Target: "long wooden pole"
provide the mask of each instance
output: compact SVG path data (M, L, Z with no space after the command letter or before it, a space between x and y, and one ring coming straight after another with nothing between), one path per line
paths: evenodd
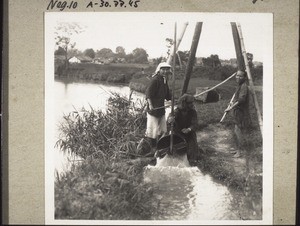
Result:
M187 67L185 75L184 82L182 90L182 96L185 92L186 93L191 75L194 63L196 52L200 36L202 28L202 22L197 22L196 25L192 42L190 53L189 55Z
M262 136L263 134L263 122L261 113L257 98L254 88L254 86L248 61L246 52L243 39L241 27L239 23L238 22L237 27L240 39L241 45L242 54L244 59L244 62L246 66L246 69L249 82L250 88L250 92L253 98L256 110L257 115L260 128L261 134Z
M187 22L185 23L184 23L181 33L177 39L178 40L174 40L174 43L170 52L170 54L167 60L167 63L170 64L171 64L172 60L173 60L173 56L176 56L176 53L178 49L183 37L185 32L188 25L188 22ZM174 50L175 45L176 47Z
M172 99L171 114L172 118L174 115L174 103L175 79L175 60L176 58L174 57L173 60L173 73L172 90ZM170 153L173 154L173 150L174 130L174 122L171 123L171 128L170 145ZM176 46L176 39L177 27L177 23L175 23L174 40L174 46ZM176 48L174 48L173 51L174 56L177 54L176 53Z
M237 28L236 23L232 22L231 23L232 32L233 36L234 44L236 52L237 62L238 70L244 71L245 69L245 65L242 54L241 48L241 44Z

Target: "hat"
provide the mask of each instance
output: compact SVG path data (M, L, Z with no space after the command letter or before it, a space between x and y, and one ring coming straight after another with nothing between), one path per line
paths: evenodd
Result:
M245 76L246 75L244 71L238 70L236 75L241 76L239 75Z
M155 73L156 73L162 68L171 68L171 65L167 64L169 63L163 62L159 64L156 69Z

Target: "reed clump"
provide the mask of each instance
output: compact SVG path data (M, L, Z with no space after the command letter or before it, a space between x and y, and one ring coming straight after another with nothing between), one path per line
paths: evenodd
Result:
M145 128L146 118L144 111L145 104L132 103L129 99L113 93L111 98L109 98L106 112L91 108L91 110L82 109L80 112L76 110L69 114L64 116L63 120L60 125L61 136L56 144L62 151L79 156L82 160L77 163L72 165L71 170L55 176L55 219L86 219L109 220L149 220L154 213L157 206L153 196L153 189L143 182L143 167L150 162L137 160L136 145Z

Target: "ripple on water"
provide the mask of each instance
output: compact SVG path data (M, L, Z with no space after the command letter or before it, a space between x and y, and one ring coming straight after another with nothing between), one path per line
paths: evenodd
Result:
M159 197L159 208L157 216L153 216L153 220L213 220L236 219L231 210L232 197L227 187L214 182L209 175L205 175L196 167L191 167L188 162L186 156L179 158L173 158L169 156L165 156L164 158L158 160L156 166L146 166L144 173L144 181L153 185L155 189L156 197Z

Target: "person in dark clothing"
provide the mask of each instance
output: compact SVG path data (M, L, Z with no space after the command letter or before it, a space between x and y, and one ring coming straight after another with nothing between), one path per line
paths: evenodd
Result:
M199 149L195 130L196 130L198 123L197 113L194 106L194 96L187 94L183 94L178 100L178 105L176 109L174 111L174 117L170 116L168 119L169 124L170 123L174 122L174 132L180 135L186 140L187 144L187 157L190 162L192 161L196 161L199 157Z
M236 89L235 96L231 105L229 105L227 109L224 111L227 112L233 110L233 112L235 123L235 127L234 131L237 139L238 150L234 153L236 154L233 156L237 158L241 156L242 145L243 143L244 137L243 137L250 124L249 102L249 91L248 86L246 80L247 80L247 76L245 72L239 70L236 75L237 88Z
M167 77L171 72L171 66L164 62L158 65L156 72L153 76L149 85L146 91L147 109L147 123L145 135L145 138L142 139L137 148L139 153L143 145L142 145L145 140L148 143L150 143L151 148L155 149L157 142L167 131L167 126L165 114L165 100L171 100L171 93L167 81Z

